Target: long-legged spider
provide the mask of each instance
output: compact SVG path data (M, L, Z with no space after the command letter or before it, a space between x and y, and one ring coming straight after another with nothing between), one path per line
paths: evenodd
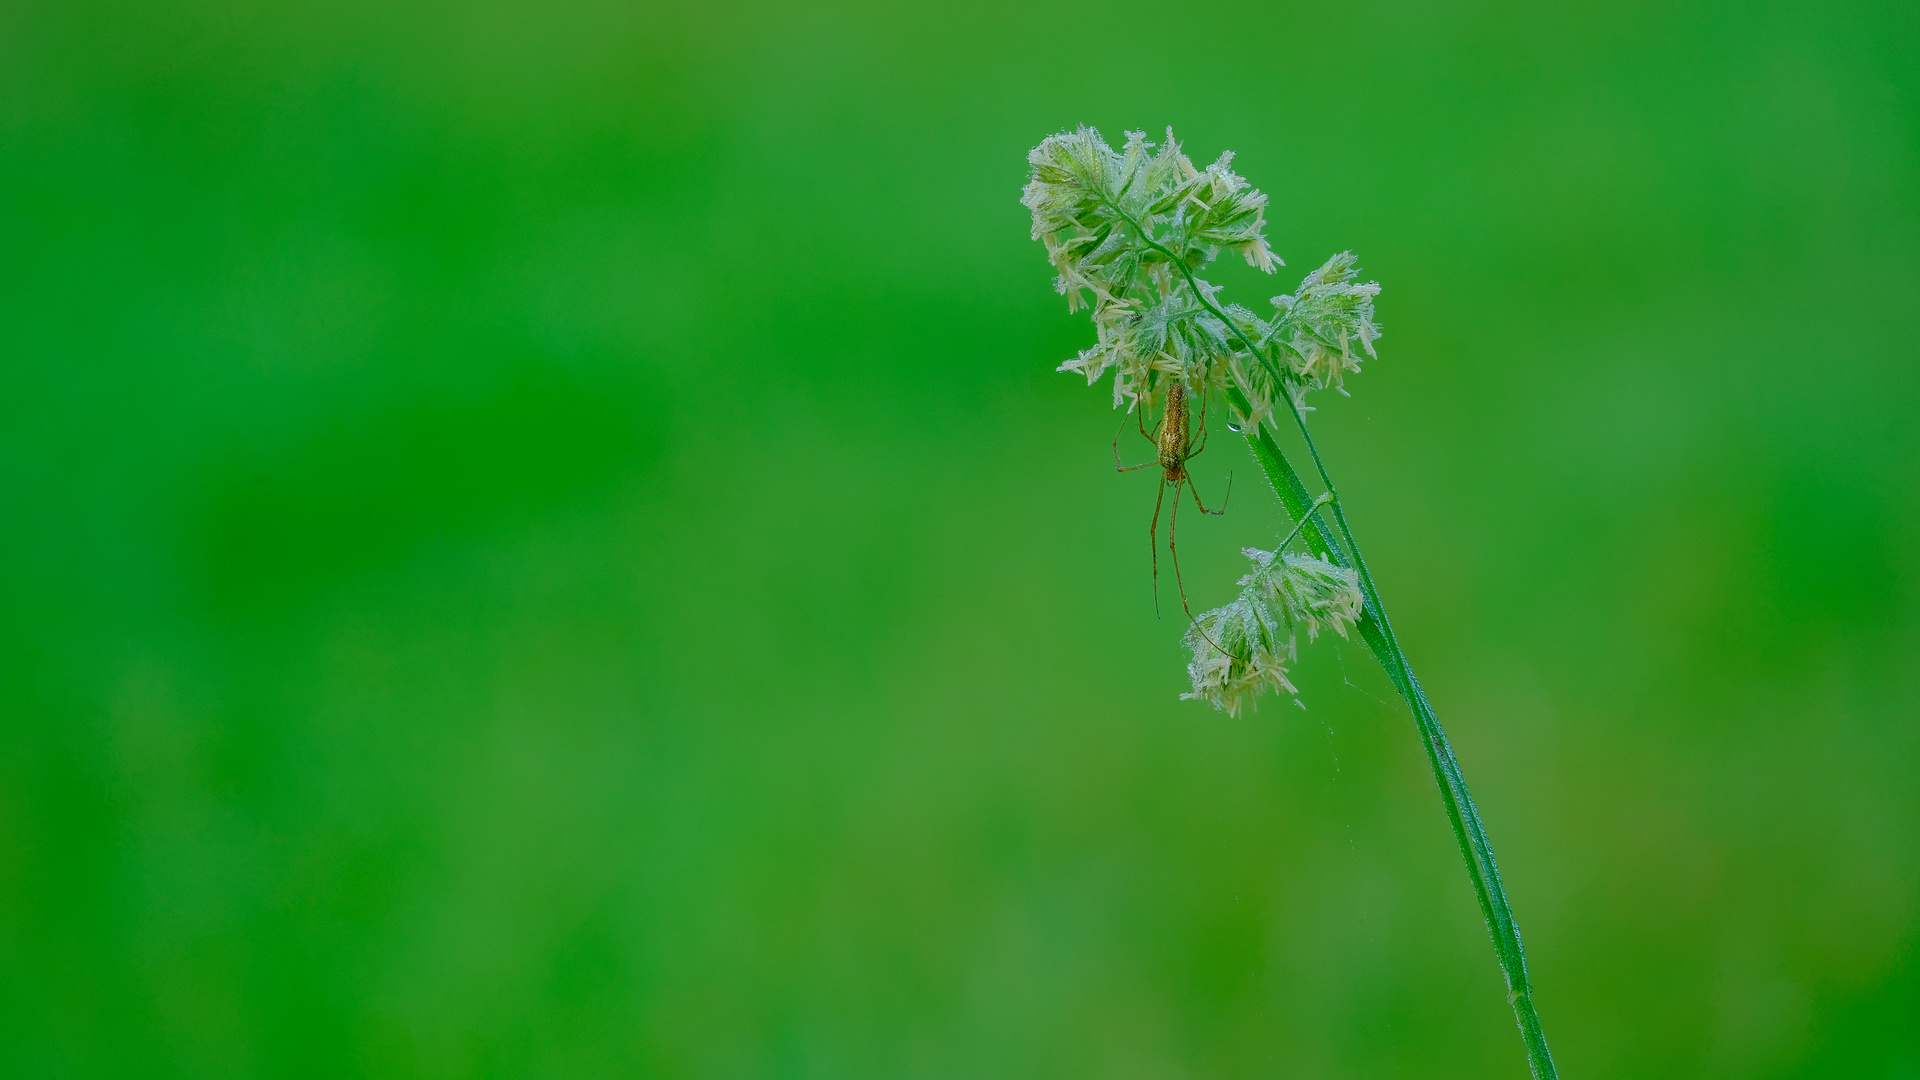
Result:
M1193 615L1185 593L1177 554L1176 535L1180 490L1183 485L1191 492L1196 505L1203 514L1222 515L1231 492L1231 475L1220 509L1211 511L1205 507L1185 463L1204 451L1207 437L1205 421L1206 399L1204 394L1197 430L1192 430L1186 386L1176 379L1168 385L1166 403L1155 434L1150 436L1144 426L1144 407L1135 414L1141 436L1156 444L1157 460L1132 466L1122 466L1118 448L1118 431L1114 440L1114 458L1117 471L1124 473L1159 465L1163 473L1150 526L1155 607L1158 612L1157 581L1157 526L1167 486L1173 485L1175 500L1169 524L1169 552L1174 565L1177 586L1184 610L1191 620Z

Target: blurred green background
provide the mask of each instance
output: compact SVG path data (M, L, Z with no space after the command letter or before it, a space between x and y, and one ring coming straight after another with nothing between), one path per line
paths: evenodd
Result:
M1203 163L1225 148L1272 198L1277 280L1231 265L1212 275L1254 305L1347 246L1383 284L1381 357L1313 417L1403 637L1453 735L1505 866L1554 1047L1568 1078L1920 1077L1919 425L1920 11L1910 4L961 5L519 2L8 4L0 23L0 1073L17 1077L1520 1078L1526 1070L1491 951L1409 718L1360 646L1320 643L1299 666L1305 712L1279 701L1236 721L1183 701L1181 620L1153 615L1145 532L1154 479L1111 472L1108 393L1051 370L1092 336L1061 302L1017 198L1031 144L1072 124L1175 129ZM1210 605L1284 522L1242 447L1218 439L1196 473L1209 496L1238 476L1230 514L1182 521L1187 582Z

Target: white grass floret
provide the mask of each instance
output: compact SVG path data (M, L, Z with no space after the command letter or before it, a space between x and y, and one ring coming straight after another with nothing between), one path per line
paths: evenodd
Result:
M1188 670L1193 689L1181 698L1203 700L1234 717L1243 705L1255 704L1260 691L1270 689L1298 695L1288 676L1288 664L1297 657L1296 630L1304 627L1312 641L1324 627L1344 637L1360 616L1363 600L1356 572L1312 555L1245 549L1256 568L1240 580L1241 592L1231 603L1201 614L1184 638L1193 655Z

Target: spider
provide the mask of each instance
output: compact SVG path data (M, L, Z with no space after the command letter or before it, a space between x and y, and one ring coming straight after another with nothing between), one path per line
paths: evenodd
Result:
M1159 610L1157 588L1157 526L1167 486L1172 484L1175 494L1175 502L1169 522L1169 550L1184 611L1192 619L1177 556L1176 535L1180 490L1183 485L1192 493L1196 505L1203 514L1222 515L1231 494L1231 476L1219 510L1209 510L1203 504L1185 463L1205 450L1207 436L1205 422L1206 399L1203 394L1197 432L1191 428L1187 389L1183 382L1175 380L1168 385L1166 403L1155 435L1149 435L1144 426L1144 407L1136 414L1139 433L1157 446L1157 460L1133 466L1122 466L1118 448L1119 432L1114 437L1114 456L1116 471L1125 473L1158 465L1163 471L1149 532L1152 556L1155 608Z

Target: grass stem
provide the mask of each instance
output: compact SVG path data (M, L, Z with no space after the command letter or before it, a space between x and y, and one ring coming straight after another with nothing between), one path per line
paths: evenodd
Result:
M1336 488L1306 425L1304 413L1298 406L1290 408L1329 498L1315 499L1262 423L1242 433L1290 516L1298 523L1312 522L1305 539L1314 554L1357 571L1365 603L1357 629L1413 712L1453 831L1460 845L1471 882L1488 927L1535 1080L1559 1080L1532 997L1518 926L1503 888L1490 843L1451 746L1392 629L1380 597L1346 517ZM1138 234L1144 246L1162 254L1183 277L1200 304L1221 321L1257 363L1266 355L1207 297L1185 261L1154 240L1142 223L1120 207L1116 198L1102 195L1114 213ZM1228 386L1227 396L1242 416L1258 416L1246 395L1236 386ZM1346 547L1343 552L1318 510L1323 501L1330 503L1332 518Z
M1330 478L1300 413L1295 411L1300 430L1331 499L1311 495L1271 434L1261 425L1241 432L1288 513L1297 523L1313 525L1305 531L1305 542L1314 553L1339 565L1353 565L1359 575L1366 604L1357 629L1412 710L1450 822L1466 863L1469 877L1489 929L1535 1080L1558 1080L1533 998L1519 932L1501 881L1491 845L1451 746L1393 631ZM1319 512L1322 503L1330 503L1332 516L1353 558L1349 560ZM1251 404L1238 388L1229 388L1227 397L1243 415L1252 415Z

